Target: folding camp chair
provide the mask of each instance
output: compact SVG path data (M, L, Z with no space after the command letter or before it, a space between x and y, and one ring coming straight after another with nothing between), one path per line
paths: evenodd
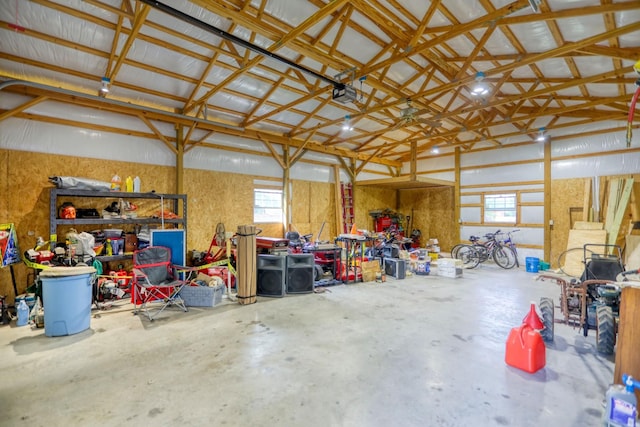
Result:
M176 306L186 312L187 308L179 293L183 286L189 282L180 278L177 271L196 271L191 268L171 264L171 251L169 247L152 246L134 252L133 259L132 300L134 307L134 314L138 314L140 311L144 312L151 321L169 306Z

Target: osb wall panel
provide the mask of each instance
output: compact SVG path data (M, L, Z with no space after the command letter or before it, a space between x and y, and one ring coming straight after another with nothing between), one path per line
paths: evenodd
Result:
M550 214L554 224L551 230L551 241L550 262L553 268L559 267L558 262L559 257L567 248L568 237L572 221L578 220L582 220L583 213L581 210L584 203L586 182L593 180L590 178L583 178L579 179L551 180L551 199ZM608 196L608 182L614 178L626 178L630 176L620 176L618 177L600 177L600 221L605 223L606 205L606 199ZM631 206L628 206L625 217L620 228L626 232L629 222L633 219ZM637 188L640 175L634 175L634 189Z
M457 225L453 217L454 207L454 189L449 187L442 188L403 190L399 190L399 211L411 217L410 222L410 228L421 230L421 243L423 247L429 238L437 238L442 251L449 251L452 246L456 244L456 231ZM411 233L412 229L407 231Z
M292 221L292 228L297 231L302 235L312 234L314 240L318 238L318 234L322 228L321 241L332 241L336 238L335 227L335 209L334 184L308 181L294 181L292 187L293 204Z
M380 188L365 186L356 186L354 191L355 221L356 227L359 229L373 231L375 230L374 221L369 212L373 210L382 210L386 209L397 210L397 193L395 189Z
M107 163L100 160L20 151L0 150L1 171L5 171L0 179L0 192L3 196L0 209L0 222L14 223L16 227L19 249L23 252L34 246L37 237L42 236L45 240L49 240L49 199L50 189L55 187L47 180L51 176L71 176L84 177L108 182L116 172L124 180L128 176L140 176L142 184L142 191L150 191L154 189L158 192L173 193L175 188L175 173L172 168L111 161ZM22 292L32 283L27 283L28 269L22 263L14 266L18 292ZM0 271L0 295L8 295L13 297L13 289L9 268ZM77 207L94 207L101 213L107 199L101 199L91 202L87 199L70 199ZM60 227L57 234L62 238L68 232L70 227ZM80 231L99 228L95 226L75 227ZM156 206L146 206L150 210ZM146 209L143 203L141 209Z
M312 209L311 204L311 183L306 181L294 181L291 186L292 198L291 227L292 231L297 231L301 235L310 234L310 221L311 223L310 213Z
M188 196L188 250L206 251L209 247L219 223L224 225L226 232L236 233L239 225L253 224L253 177L245 175L233 174L211 171L187 169L184 173L184 191ZM258 225L259 228L264 229L263 225Z
M7 195L3 190L8 189L8 182L9 168L7 167L8 163L9 152L5 150L0 150L0 164L2 167L0 170L0 188L3 192L0 197L0 222L4 222L6 218L9 218L8 211L8 200Z

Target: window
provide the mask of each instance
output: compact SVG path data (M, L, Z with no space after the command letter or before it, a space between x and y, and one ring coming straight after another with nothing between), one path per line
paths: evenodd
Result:
M282 202L282 190L260 189L254 189L254 223L282 223L283 219Z
M484 195L484 223L516 223L516 194L511 193L509 194L504 194Z

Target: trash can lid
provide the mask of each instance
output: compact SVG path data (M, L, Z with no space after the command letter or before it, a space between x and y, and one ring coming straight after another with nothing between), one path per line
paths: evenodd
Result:
M92 274L96 272L96 270L94 267L84 266L67 267L61 266L54 266L56 267L45 268L40 274L40 276L45 277L59 277L79 275L88 274Z

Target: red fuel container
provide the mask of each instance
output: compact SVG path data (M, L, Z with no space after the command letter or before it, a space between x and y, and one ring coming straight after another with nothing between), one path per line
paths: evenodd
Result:
M505 361L508 365L512 366L530 373L535 373L546 365L546 348L540 333L524 323L523 325L512 328L507 340L506 346Z

